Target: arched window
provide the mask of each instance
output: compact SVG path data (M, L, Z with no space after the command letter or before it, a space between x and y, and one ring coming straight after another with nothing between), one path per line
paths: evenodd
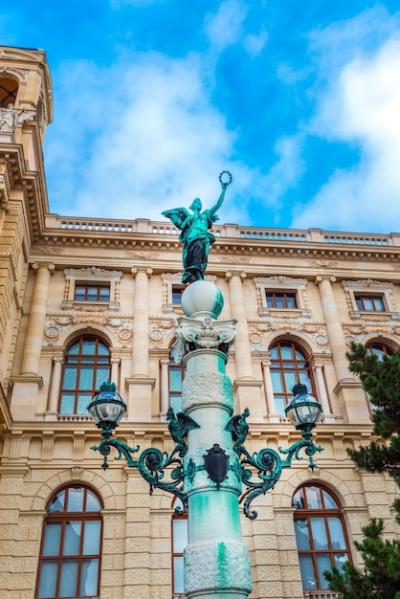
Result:
M285 415L284 410L293 397L292 390L293 386L298 383L305 384L311 393L315 393L314 385L308 360L302 348L292 341L282 340L273 345L270 351L271 362L271 366L270 370L271 374L275 405L278 414Z
M369 343L368 343L366 347L370 352L371 353L375 354L380 360L382 359L384 355L390 355L394 354L392 348L381 342L373 341Z
M83 335L73 341L67 349L64 363L60 396L60 414L65 415L74 414L87 415L86 409L93 396L99 389L101 384L110 377L110 352L108 346L101 338L91 335Z
M172 520L172 530L171 539L172 545L171 549L172 563L172 586L173 594L184 594L184 577L183 552L188 542L188 526L187 513L182 515L174 513ZM174 504L174 508L178 505L182 505L179 499Z
M15 80L11 78L3 75L0 79L0 108L7 108L11 105L15 105L18 89L18 84Z
M331 492L324 488L310 483L298 489L294 495L292 505L295 509L294 521L303 587L304 591L315 589L327 589L329 585L323 574L334 566L341 569L346 562L351 559L348 541L340 505L338 501Z
M58 491L51 499L48 505L46 517L43 528L38 573L35 597L39 599L54 599L64 597L92 597L99 596L102 535L102 518L100 512L102 507L99 499L93 491L83 486L69 486Z
M176 364L175 362L171 360L168 369L168 384L169 402L169 406L173 408L175 414L182 411L182 386L184 374L184 366L180 364Z

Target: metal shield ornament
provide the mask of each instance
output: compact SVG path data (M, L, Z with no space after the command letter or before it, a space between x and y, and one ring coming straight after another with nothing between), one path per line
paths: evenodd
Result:
M229 456L226 455L225 451L221 448L219 444L214 444L212 448L208 450L204 456L205 468L210 479L217 484L217 489L220 489L220 484L226 479L228 470Z

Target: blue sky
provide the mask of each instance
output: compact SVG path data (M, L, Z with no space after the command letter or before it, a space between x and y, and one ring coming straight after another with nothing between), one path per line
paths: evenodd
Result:
M159 219L161 210L188 204L198 194L206 207L218 197L218 172L228 167L235 179L221 214L222 221L270 227L321 227L327 229L387 232L400 229L400 13L397 2L376 3L365 0L315 0L309 3L292 0L68 0L3 0L0 10L0 38L3 44L46 49L54 87L54 120L46 134L45 154L50 211L71 215L126 218L147 217Z

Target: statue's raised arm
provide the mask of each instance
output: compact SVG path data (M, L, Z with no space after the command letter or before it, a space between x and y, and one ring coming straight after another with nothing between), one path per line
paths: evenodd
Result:
M218 219L217 212L220 208L224 200L226 189L232 180L231 174L227 171L223 171L220 175L219 179L221 183L222 191L216 204L212 208L202 211L202 203L198 197L192 203L190 207L192 214L185 208L179 208L163 211L162 215L170 219L173 223L181 232L179 239L183 246L183 260L184 272L182 278L182 283L190 283L194 281L204 279L211 244L215 242L215 237L211 232L212 224Z

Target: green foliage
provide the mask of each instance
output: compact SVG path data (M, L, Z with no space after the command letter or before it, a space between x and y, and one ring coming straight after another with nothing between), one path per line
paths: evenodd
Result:
M374 433L387 440L385 444L373 442L368 447L362 447L357 450L348 450L349 455L358 466L370 472L385 472L393 477L400 487L400 352L390 355L384 355L382 359L372 353L363 345L352 343L351 351L347 354L351 371L360 377L363 387L370 397L371 402L375 409L373 415ZM396 500L395 507L398 514L397 519L400 524L400 500Z
M348 450L349 455L358 466L370 472L384 472L393 477L398 486L400 486L400 352L390 355L386 355L381 359L362 345L353 343L347 356L351 371L359 376L364 389L368 394L375 409L373 413L374 433L384 439L384 443L373 442L369 445L355 450ZM364 565L361 570L348 562L341 571L335 569L330 573L325 574L332 590L339 593L342 599L400 599L400 540L387 540L382 538L383 524L382 520L373 520L363 530L363 540L354 544L362 556ZM400 524L400 499L396 499L394 506L398 514L397 519Z
M335 569L330 573L324 574L330 583L331 589L341 594L343 599L400 599L400 540L391 541L382 539L383 524L381 520L372 520L370 524L363 529L364 539L360 542L355 542L356 547L361 553L364 563L363 569L357 569L352 563L347 563L341 571Z

